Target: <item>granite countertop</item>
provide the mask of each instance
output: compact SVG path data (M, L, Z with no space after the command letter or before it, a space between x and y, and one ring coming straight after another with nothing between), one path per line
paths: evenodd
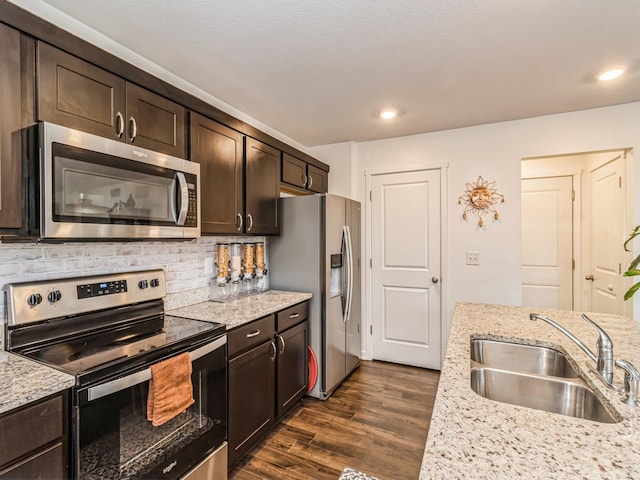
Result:
M420 480L466 478L499 480L519 478L536 479L568 478L593 479L640 479L640 408L633 408L621 402L621 395L607 388L585 364L589 357L563 334L543 321L530 321L529 313L538 313L557 321L594 350L598 336L595 328L580 318L579 312L464 303L456 305L421 468ZM476 394L470 387L470 341L472 337L485 338L551 346L566 352L590 387L612 412L623 420L619 423L605 424L503 403L486 399ZM587 314L608 332L613 342L614 358L624 358L640 368L640 324L616 315ZM617 383L623 380L623 372L616 367Z
M282 310L311 298L311 293L305 293L270 290L266 292L241 298L225 303L214 302L208 301L167 311L169 315L207 321L223 323L230 329L237 327L272 313Z
M0 409L1 414L56 393L73 386L75 382L75 377L8 352L0 352Z

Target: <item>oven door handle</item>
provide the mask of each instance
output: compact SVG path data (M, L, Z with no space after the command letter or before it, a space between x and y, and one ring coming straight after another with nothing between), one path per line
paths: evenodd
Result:
M89 402L131 387L149 380L152 378L151 369L147 369L134 373L125 377L120 378L98 385L88 388L88 400ZM191 361L194 361L202 357L223 346L227 343L227 337L224 335L219 338L197 349L190 352Z

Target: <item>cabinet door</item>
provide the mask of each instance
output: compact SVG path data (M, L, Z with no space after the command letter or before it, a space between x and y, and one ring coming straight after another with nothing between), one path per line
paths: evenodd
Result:
M20 41L20 33L0 23L0 89L0 201L0 228L19 228L23 225L21 219L22 205L22 179L20 141L21 116Z
M186 111L182 106L131 83L127 83L126 88L127 124L126 133L128 142L155 151L181 158L186 158Z
M278 207L280 184L280 151L247 136L245 150L246 159L245 170L245 232L251 234L280 234Z
M277 335L278 356L277 365L277 418L281 417L293 407L306 393L308 384L307 341L307 332L308 322L305 321Z
M229 466L233 465L261 439L270 429L274 422L275 376L275 360L276 352L275 345L272 341L268 341L230 360L228 366L229 399L228 406L229 416L228 420Z
M200 163L201 169L201 230L203 234L235 234L242 231L244 207L243 196L243 135L214 121L195 113L191 111L190 118L190 160Z
M307 165L307 171L308 177L307 188L313 192L320 193L328 193L328 172L325 171L312 165Z
M283 153L282 164L282 181L300 188L305 188L307 181L307 171L306 173L307 163L286 153Z
M125 89L125 81L121 78L47 44L39 41L37 49L37 77L38 101L37 116L39 120L46 121L110 138L119 138L124 141Z

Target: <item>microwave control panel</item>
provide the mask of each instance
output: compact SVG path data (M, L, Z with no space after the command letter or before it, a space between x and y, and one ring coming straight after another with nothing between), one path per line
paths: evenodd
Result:
M197 227L197 210L198 202L196 182L196 177L191 175L185 175L188 179L188 205L187 214L184 225L186 227Z

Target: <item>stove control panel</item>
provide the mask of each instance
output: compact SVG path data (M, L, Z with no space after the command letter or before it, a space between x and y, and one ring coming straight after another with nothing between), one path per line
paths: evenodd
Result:
M166 283L164 271L158 269L142 271L110 274L9 284L5 286L7 302L7 320L10 327L17 325L52 319L109 308L113 308L135 303L161 299L166 296Z
M80 299L102 296L111 294L127 292L127 280L114 280L116 281L104 282L99 282L87 284L82 284L77 286L77 298Z

